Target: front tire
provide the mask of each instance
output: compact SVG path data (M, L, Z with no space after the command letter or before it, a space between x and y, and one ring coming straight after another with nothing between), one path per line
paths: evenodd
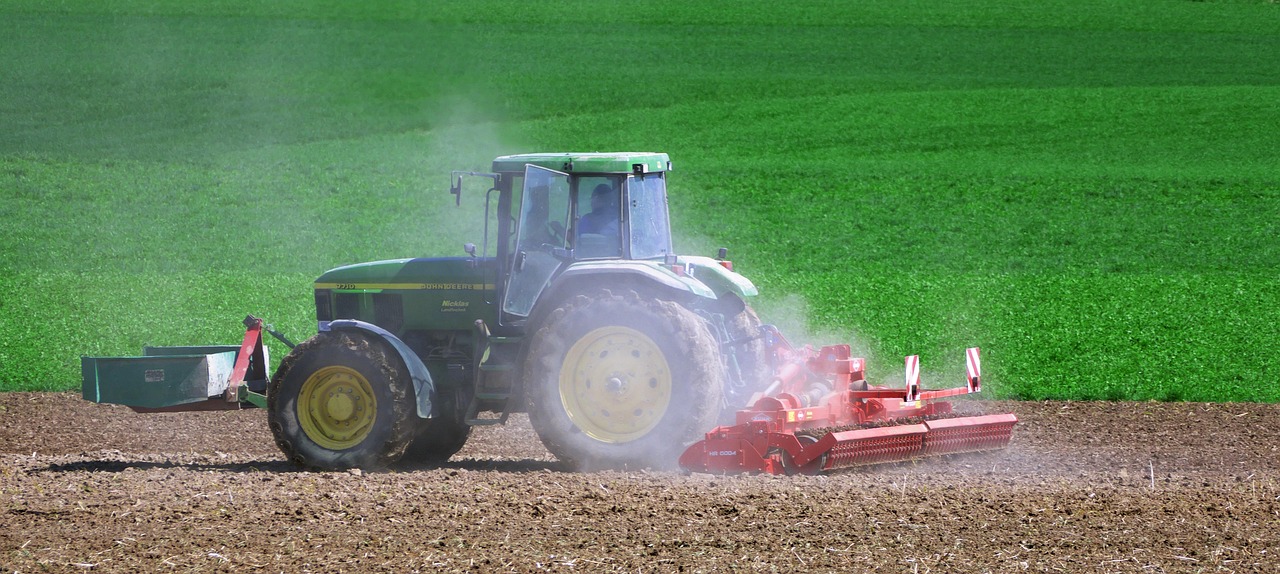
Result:
M336 331L321 333L299 345L284 360L268 387L268 422L277 444L289 460L303 467L326 470L353 468L382 469L399 459L412 438L414 411L412 384L399 358L379 341L361 332Z
M532 339L525 364L528 411L532 425L546 447L562 461L576 468L673 467L683 447L713 427L722 406L723 372L717 345L701 318L674 302L642 299L635 292L620 296L604 291L594 297L579 296L551 313Z
M442 400L438 408L440 415L433 418L417 420L414 438L404 453L403 460L410 463L437 465L447 462L449 458L463 448L473 428L460 418L462 413L458 400ZM440 397L453 397L452 393L440 393Z
M724 417L723 424L732 424L736 411L749 407L748 401L755 393L766 389L774 374L765 342L760 332L761 322L755 311L747 303L741 302L741 309L728 320L731 340L740 341L732 350L735 355L739 371L739 380L732 382L726 390L727 408Z

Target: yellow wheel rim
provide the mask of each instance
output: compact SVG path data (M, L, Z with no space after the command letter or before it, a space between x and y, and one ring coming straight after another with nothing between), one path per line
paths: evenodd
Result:
M309 438L322 447L333 450L344 450L357 445L366 438L373 426L376 416L377 406L372 387L365 377L353 369L343 366L330 366L321 369L311 375L302 385L297 405L299 421L303 431Z
M563 405L570 419L581 431L597 440L610 443L623 443L640 438L657 426L669 407L672 394L672 377L665 357L656 343L642 332L622 326L608 326L593 330L574 344L567 354L560 372L559 389Z

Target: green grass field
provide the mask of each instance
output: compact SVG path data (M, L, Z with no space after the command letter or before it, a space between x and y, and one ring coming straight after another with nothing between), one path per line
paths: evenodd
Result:
M1280 402L1280 63L1280 5L1265 1L1016 1L824 3L728 2L416 2L208 2L11 0L0 6L0 372L2 390L65 390L79 386L79 355L135 355L143 346L238 342L240 318L253 312L299 340L315 332L309 282L329 267L365 260L424 255L462 255L462 242L480 242L483 201L477 192L456 208L447 192L449 169L484 169L494 155L535 151L653 150L673 157L671 208L682 252L709 254L726 245L737 267L761 286L760 314L808 343L853 342L885 381L900 376L902 354L920 353L927 383L958 383L964 346L980 345L992 397Z

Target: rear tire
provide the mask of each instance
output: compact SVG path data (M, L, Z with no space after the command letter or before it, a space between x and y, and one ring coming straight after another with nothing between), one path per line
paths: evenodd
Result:
M323 332L297 346L283 361L268 387L268 421L278 446L290 461L303 467L326 470L353 468L382 469L398 460L411 440L415 417L412 384L399 358L379 341L361 332Z
M673 468L684 445L698 439L715 424L721 410L723 391L723 370L716 342L700 317L670 301L643 299L632 291L620 297L604 290L595 297L579 296L548 314L543 326L532 338L524 367L529 418L545 447L559 459L578 469L640 467Z

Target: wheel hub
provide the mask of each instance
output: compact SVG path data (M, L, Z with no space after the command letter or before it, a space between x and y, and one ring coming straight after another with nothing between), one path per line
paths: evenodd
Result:
M582 432L602 442L617 443L628 442L643 437L657 426L670 406L673 384L667 361L660 347L647 335L637 330L621 326L607 326L590 331L571 347L561 368L559 386L562 402L570 419Z
M334 450L341 450L353 447L364 440L372 428L377 409L376 399L372 387L366 378L357 371L345 366L329 366L316 371L304 382L300 391L297 405L299 422L305 434L320 446Z
M332 393L326 405L326 410L333 419L342 422L349 420L356 411L355 401L351 398L349 393L345 392Z
M606 382L606 390L614 394L620 394L626 392L626 383L620 378L616 376L609 378Z

